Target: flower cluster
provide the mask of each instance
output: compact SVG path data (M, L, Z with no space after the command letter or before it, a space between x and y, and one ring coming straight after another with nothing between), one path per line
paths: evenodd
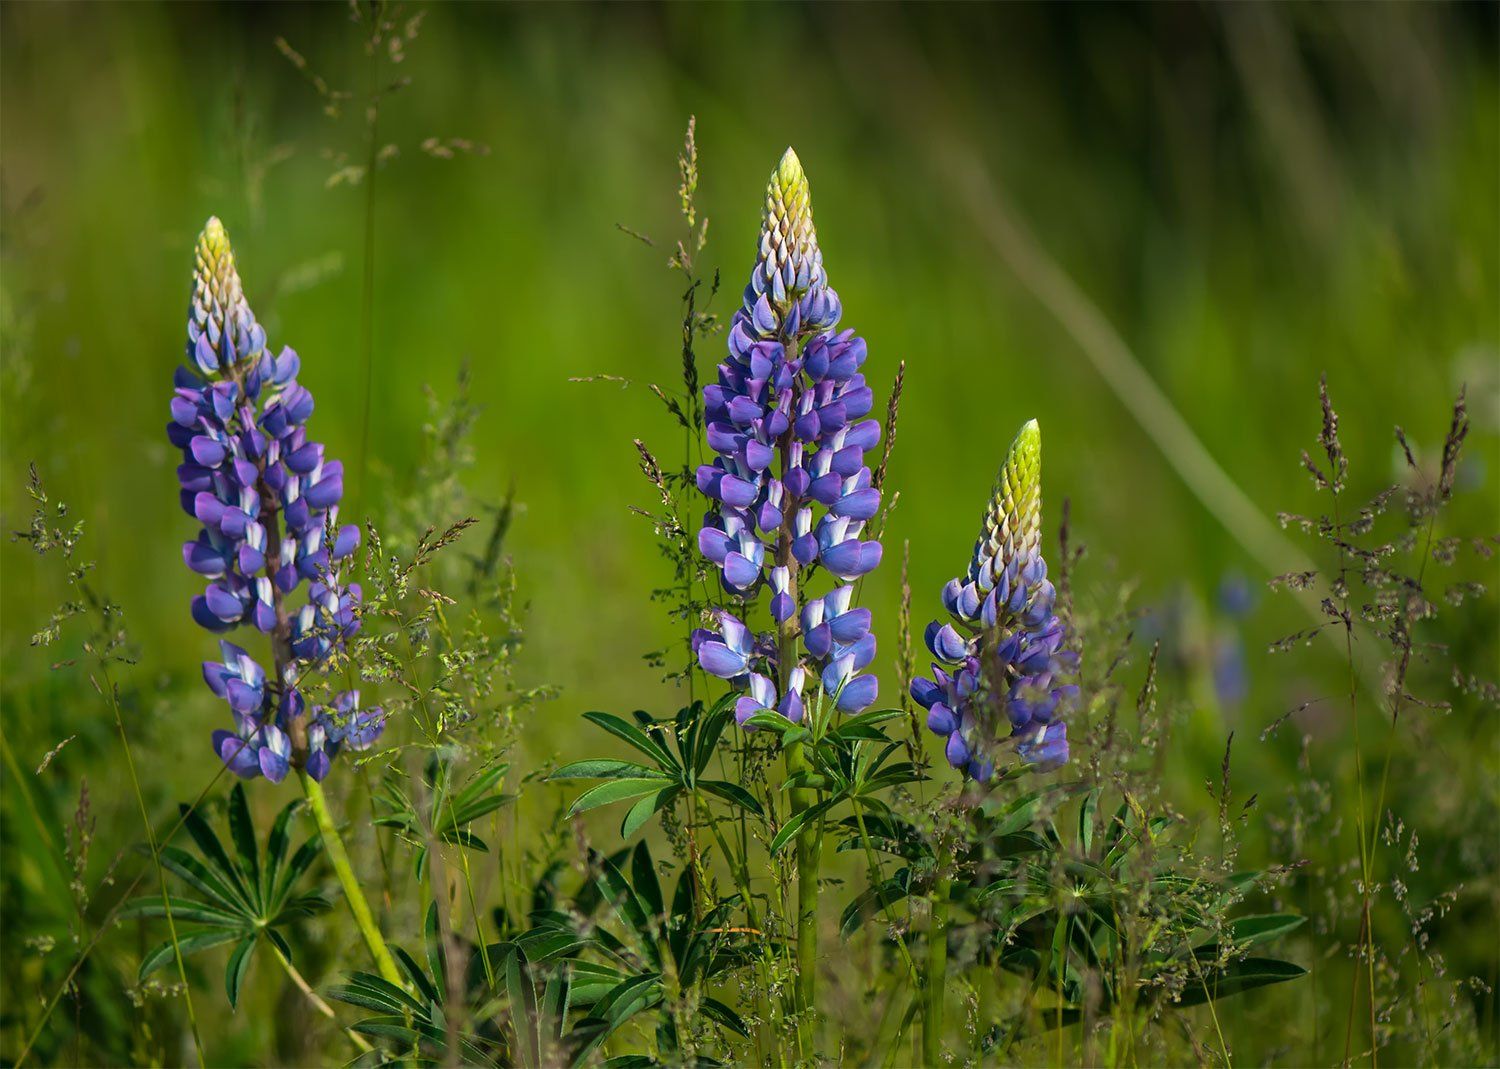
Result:
M928 727L944 739L949 764L982 783L993 774L1000 713L1005 713L1018 754L1028 763L1050 769L1067 762L1068 746L1064 716L1078 688L1058 681L1076 666L1073 653L1062 650L1064 627L1053 611L1055 595L1041 552L1040 431L1035 419L1024 426L1013 443L999 474L967 574L946 584L942 597L953 623L931 622L926 631L926 642L935 659L932 678L917 678L911 686L912 697L928 711Z
M222 641L223 662L205 662L204 674L210 688L230 705L238 730L215 732L214 748L235 774L280 781L295 762L321 780L340 745L367 746L384 722L379 709L358 713L356 692L307 717L298 681L358 628L359 586L341 584L338 565L359 545L359 528L337 524L337 504L343 493L341 462L325 459L323 445L307 438L305 425L313 410L312 394L295 380L301 361L290 348L273 356L244 296L224 227L213 217L199 237L188 326L187 366L177 369L167 436L184 454L178 470L182 508L203 526L196 539L182 546L186 565L209 582L191 604L192 619L210 631L225 632L245 623L270 636L278 678L270 685L262 667L241 647ZM289 612L286 600L306 580L308 598L297 612Z
M749 689L737 711L741 722L760 709L774 709L796 722L803 716L803 686L811 674L841 711L859 711L876 700L875 677L861 674L876 652L868 610L850 608L854 582L881 562L881 544L860 539L865 525L877 512L881 500L863 456L881 438L879 421L867 418L874 399L859 370L866 358L866 343L850 330L836 331L842 305L828 284L812 220L809 186L796 154L789 148L769 182L755 268L728 331L728 359L718 366L718 382L704 388L707 440L717 458L697 470L697 486L713 503L698 537L701 551L721 572L723 585L734 596L750 601L767 585L777 635L753 636L739 618L723 612L719 632L699 631L693 644L704 669ZM823 597L799 598L799 580L818 564L842 584ZM793 641L800 626L802 652Z

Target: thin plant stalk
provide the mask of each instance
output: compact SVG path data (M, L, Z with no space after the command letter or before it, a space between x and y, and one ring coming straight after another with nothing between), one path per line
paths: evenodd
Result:
M182 985L191 1032L200 1069L206 1065L202 1040L194 1009L190 986L185 974L185 968L164 871L161 865L158 844L141 791L135 763L112 684L106 675L105 681L110 693L110 702L126 757L127 764L152 858L156 870L179 979Z
M347 904L381 976L390 983L404 987L401 975L378 927L375 922L326 801L321 785L303 770L298 769L299 779L323 841L325 851L337 875Z
M290 961L273 945L276 958L292 982L318 1012L334 1022L339 1024L334 1010L316 992ZM357 1032L353 1028L339 1025L361 1054L372 1052L374 1048Z
M937 860L937 877L931 893L931 917L927 943L926 972L923 985L922 1058L924 1066L940 1065L947 958L947 944L951 881L947 871L951 856L946 848L941 848Z

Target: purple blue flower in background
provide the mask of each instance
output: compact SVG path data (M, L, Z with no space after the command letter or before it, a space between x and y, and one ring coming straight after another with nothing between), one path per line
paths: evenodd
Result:
M225 229L213 217L199 237L188 323L187 364L176 372L167 436L184 454L178 470L182 508L202 526L196 538L182 546L185 564L208 582L190 606L192 618L213 633L248 626L270 636L276 672L272 679L244 648L222 640L223 662L204 664L209 688L230 706L236 730L214 732L214 749L233 772L248 779L261 774L276 782L299 764L320 780L328 770L328 760L347 739L311 726L297 685L341 643L358 631L359 586L341 582L340 565L359 546L359 528L337 522L343 475L342 463L325 457L323 445L307 438L306 424L314 408L311 393L296 381L301 361L290 348L273 356L246 300ZM288 600L306 582L307 603L293 609ZM381 718L367 721L378 735Z
M910 687L913 698L928 711L928 727L943 739L948 763L981 783L992 777L1004 729L1022 760L1043 769L1065 764L1069 754L1065 716L1078 691L1075 685L1061 681L1076 667L1076 656L1063 649L1064 626L1053 612L1055 596L1041 552L1040 431L1033 419L1018 434L1001 469L967 573L948 582L941 595L952 622L933 621L926 630L925 640L935 660L932 678L917 678Z
M808 182L796 154L789 148L769 181L755 265L729 329L727 359L718 366L718 381L704 388L707 442L717 457L696 471L697 487L712 502L699 536L700 551L720 572L725 590L748 603L767 587L775 633L753 637L738 618L725 614L721 634L694 643L703 668L748 690L737 707L741 723L759 709L774 709L797 721L804 712L803 687L814 679L838 709L856 713L876 700L876 678L862 674L876 651L868 611L849 608L854 582L880 563L881 544L861 537L881 503L864 456L880 440L880 424L868 416L874 400L860 369L866 358L866 343L850 330L836 331L842 310L837 294L829 287L812 219ZM818 567L842 584L826 595L810 596L805 586Z

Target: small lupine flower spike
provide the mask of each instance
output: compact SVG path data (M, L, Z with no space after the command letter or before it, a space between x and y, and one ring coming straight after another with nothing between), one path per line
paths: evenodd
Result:
M809 185L797 155L788 148L768 184L755 264L728 333L728 359L718 367L718 382L705 387L706 438L717 459L697 470L697 486L712 501L698 540L701 553L721 571L724 589L749 603L766 586L775 633L752 636L738 617L724 614L722 635L703 633L694 642L703 668L750 691L737 707L741 723L760 709L774 709L797 721L803 714L802 686L816 679L834 706L850 713L867 707L877 698L875 677L858 674L872 661L875 649L868 610L851 609L852 582L873 570L881 560L881 544L859 537L881 502L863 455L879 442L879 421L867 418L874 399L859 370L866 357L866 343L849 330L834 332L842 312L837 294L829 287L813 223ZM841 584L824 596L808 596L804 574L817 563Z
M277 782L298 765L320 780L329 769L329 759L350 737L320 710L308 723L297 683L358 629L359 586L340 582L340 564L359 544L359 528L336 523L342 493L342 464L325 458L323 446L307 438L305 427L314 407L311 394L296 381L300 360L290 348L273 356L246 300L226 231L217 218L210 218L198 241L187 334L188 366L177 369L167 436L184 454L178 470L182 508L202 525L197 537L182 546L186 566L209 582L190 607L193 618L209 631L226 632L246 624L271 637L277 671L272 679L243 647L221 641L223 663L205 663L204 674L211 691L227 702L236 719L236 732L216 731L213 746L230 770L247 779L261 774ZM358 737L373 740L383 719L366 713ZM308 604L295 611L286 602L304 580L308 585Z
M1034 419L1018 433L1000 470L967 573L948 582L941 596L952 622L932 621L925 638L935 659L932 678L916 678L911 687L912 697L928 711L928 727L945 740L945 753L951 765L982 782L991 778L1003 715L1018 754L1028 763L1043 768L1055 768L1068 760L1065 714L1077 694L1077 686L1059 681L1076 667L1074 654L1063 650L1064 627L1053 611L1055 596L1041 552L1040 430Z

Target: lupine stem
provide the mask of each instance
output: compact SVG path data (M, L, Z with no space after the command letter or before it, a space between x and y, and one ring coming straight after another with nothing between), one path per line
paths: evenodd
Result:
M404 987L404 983L365 898L329 809L320 784L300 768L298 774L304 792L317 824L326 852L338 878L348 906L382 977L392 984Z
M923 990L922 1056L924 1065L930 1067L940 1064L947 951L948 922L951 879L947 874L948 858L945 851L940 851L938 859L938 875L931 893L931 917L927 943L927 966Z
M807 1047L811 1046L813 1009L815 1002L818 943L817 914L818 883L821 851L816 821L808 821L798 833L797 848L798 893L797 898L797 953L798 973L797 986L800 1020L799 1030ZM803 742L787 746L785 758L788 777L811 770ZM816 803L816 792L811 788L802 787L791 790L791 807L794 814L806 811Z

